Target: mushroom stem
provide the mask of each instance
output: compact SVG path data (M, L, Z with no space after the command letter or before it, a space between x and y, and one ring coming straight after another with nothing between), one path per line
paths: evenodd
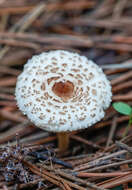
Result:
M59 132L58 135L58 144L59 152L61 152L61 153L66 151L68 149L69 143L69 133L65 132Z

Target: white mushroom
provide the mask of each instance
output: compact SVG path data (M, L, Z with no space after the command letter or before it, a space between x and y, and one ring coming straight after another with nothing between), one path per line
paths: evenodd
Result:
M80 56L79 54L61 50L52 51L39 54L41 55L34 56L30 59L24 67L23 72L19 76L17 81L15 94L18 106L23 113L27 115L27 116L36 126L48 131L57 132L63 132L77 130L86 128L94 124L99 121L103 118L105 113L104 110L109 107L111 100L112 95L111 90L110 84L105 75L99 67L94 63L90 60L83 56Z

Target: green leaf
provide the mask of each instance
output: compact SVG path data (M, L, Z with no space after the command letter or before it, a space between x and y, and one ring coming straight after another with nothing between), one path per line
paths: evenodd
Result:
M131 115L132 113L132 107L125 103L121 102L116 102L112 104L114 105L113 106L115 110L122 114L127 115Z

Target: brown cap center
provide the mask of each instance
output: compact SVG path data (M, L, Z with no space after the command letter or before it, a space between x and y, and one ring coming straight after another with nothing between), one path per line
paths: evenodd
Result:
M74 89L74 86L72 82L68 81L64 82L58 82L53 85L52 89L55 94L60 97L65 101L72 97Z

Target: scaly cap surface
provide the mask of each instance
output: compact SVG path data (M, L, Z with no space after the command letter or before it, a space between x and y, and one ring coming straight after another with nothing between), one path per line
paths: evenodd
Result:
M18 106L23 113L27 115L27 116L36 126L48 131L58 132L65 131L71 131L86 128L92 125L101 120L104 116L104 110L109 107L111 100L112 95L111 90L110 84L105 75L99 67L94 63L90 60L83 56L80 56L79 54L61 50L52 51L43 53L39 55L34 56L25 64L23 72L19 76L17 81L15 94Z

